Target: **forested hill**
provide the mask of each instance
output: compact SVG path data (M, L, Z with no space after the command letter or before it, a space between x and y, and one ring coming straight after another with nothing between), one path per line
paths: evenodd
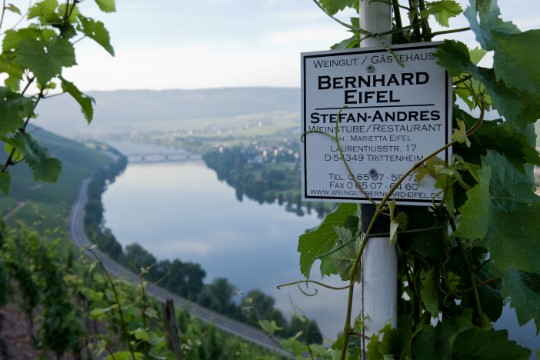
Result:
M39 125L55 133L70 137L79 136L88 137L102 134L139 132L174 131L197 128L197 126L212 126L213 122L222 124L225 118L232 122L247 118L263 121L267 118L279 114L297 114L294 121L299 121L300 105L300 88L253 88L227 88L192 90L164 90L160 91L142 90L92 91L86 93L95 99L94 119L90 127L86 122L76 102L67 95L49 97L40 103L37 110Z

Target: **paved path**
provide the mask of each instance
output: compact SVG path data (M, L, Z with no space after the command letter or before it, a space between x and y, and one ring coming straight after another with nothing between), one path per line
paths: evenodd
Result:
M161 303L168 299L172 299L177 307L181 309L188 309L191 315L205 322L214 324L217 328L242 338L252 343L263 347L288 358L295 359L290 354L285 352L272 341L263 331L227 317L200 306L153 284L147 284L146 291L156 297ZM77 198L70 215L70 229L72 241L79 247L88 247L92 245L84 231L84 213L86 204L88 199L87 194L87 187L91 179L87 178L81 184ZM128 270L97 249L93 251L110 274L118 278L126 280L136 285L140 282L138 275Z

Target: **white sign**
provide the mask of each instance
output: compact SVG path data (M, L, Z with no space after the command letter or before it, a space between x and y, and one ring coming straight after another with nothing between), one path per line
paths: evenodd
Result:
M302 191L304 200L354 202L369 203L368 197L375 201L380 201L405 172L426 157L449 142L451 135L451 82L444 69L435 62L436 43L423 43L398 46L392 46L392 53L383 48L374 48L302 53L302 122L303 142ZM427 175L421 183L416 182L414 176L408 176L392 195L398 204L417 205L428 205L441 199L441 194L434 186L435 180ZM436 155L448 163L451 154L449 149ZM358 186L365 190L365 194L359 190Z

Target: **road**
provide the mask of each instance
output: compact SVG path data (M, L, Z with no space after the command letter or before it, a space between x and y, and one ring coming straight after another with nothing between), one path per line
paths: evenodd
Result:
M229 333L288 358L294 359L294 357L277 346L263 331L227 317L200 306L153 284L146 285L146 291L154 296L162 303L171 298L179 309L188 309L191 315L207 323L213 324L218 328ZM81 184L77 198L71 210L70 219L70 229L72 241L78 246L82 248L88 247L92 245L84 231L84 217L85 207L88 199L87 194L87 187L91 179L87 178ZM92 250L110 274L121 279L126 280L135 285L139 285L139 279L138 275L128 270L97 249Z

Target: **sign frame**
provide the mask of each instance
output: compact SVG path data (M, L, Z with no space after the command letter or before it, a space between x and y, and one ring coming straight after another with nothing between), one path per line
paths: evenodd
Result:
M302 114L302 200L309 201L351 202L363 203L380 202L398 177L419 161L451 141L452 127L452 82L446 71L436 63L435 50L439 42L389 46L391 50L381 47L376 47L310 52L302 53ZM428 175L420 184L410 175L390 198L402 205L418 205L427 206L442 200L442 193L434 187L435 179ZM452 149L448 148L436 155L448 164L451 159ZM340 147L352 172L353 179L342 159ZM369 198L357 189L357 183L368 192ZM339 148L333 136L339 138Z

